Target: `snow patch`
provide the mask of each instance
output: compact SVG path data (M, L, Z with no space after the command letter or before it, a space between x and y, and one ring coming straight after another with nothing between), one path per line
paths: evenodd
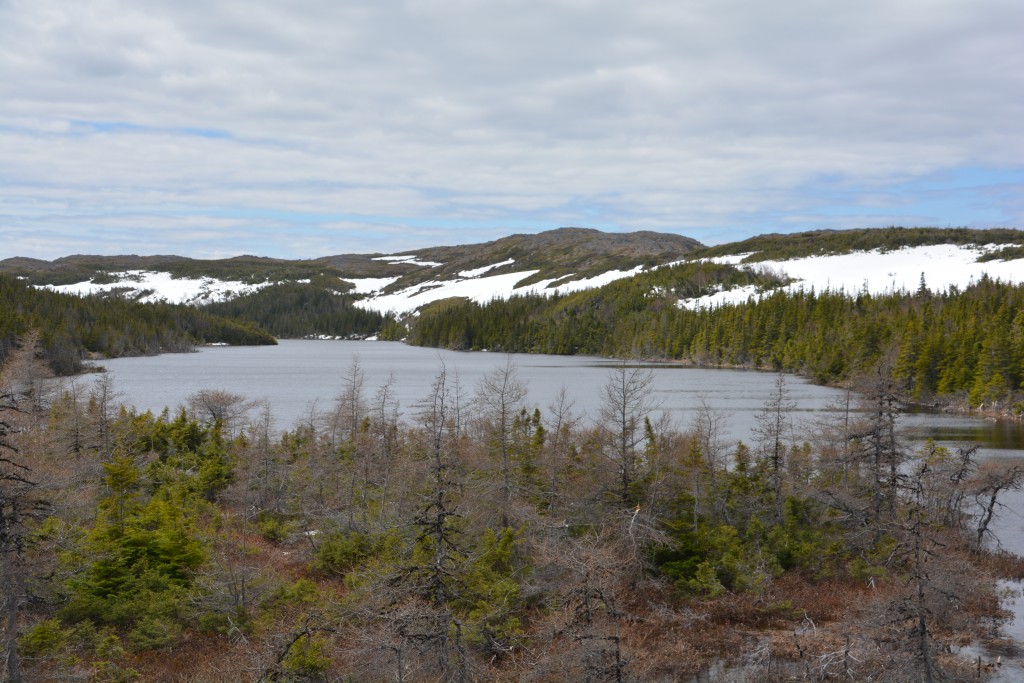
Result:
M616 280L634 276L645 269L642 265L626 271L614 270L591 277L578 280L570 280L557 285L553 288L535 291L534 293L547 293L556 292L561 294L568 293L601 287ZM554 281L562 281L561 277Z
M700 259L703 261L729 265L738 265L747 257L752 255L756 252L748 252L740 254L729 255L718 257L714 257L707 259ZM679 261L678 263L683 263L686 261Z
M514 263L514 259L509 259L505 261L491 265L469 270L459 272L458 275L465 278L475 278L493 269L512 264Z
M355 286L350 292L358 294L371 294L382 290L399 279L401 278L397 276L396 277L376 278L341 278L346 282L351 283Z
M460 297L484 304L496 299L506 299L516 295L538 294L545 295L562 294L599 287L615 280L632 276L644 269L642 265L625 271L614 270L588 278L564 281L564 277L546 280L516 288L517 283L536 274L539 270L529 270L497 275L442 281L429 281L389 294L383 294L356 301L355 305L382 313L390 312L399 315L410 313L422 306L445 298ZM555 287L548 287L554 282L560 282ZM491 268L507 264L494 264ZM463 271L462 275L473 271Z
M842 292L853 295L863 291L874 295L917 291L923 276L926 287L933 292L944 292L955 286L962 289L986 275L990 278L1016 284L1024 282L1024 260L976 262L979 256L1003 245L928 245L886 251L876 250L837 255L818 256L779 261L767 261L750 264L754 268L766 268L795 280L781 290L789 292L816 290L820 291ZM758 295L755 288L741 287L698 298L681 301L679 305L688 308L708 307L745 302L751 294ZM707 259L717 263L738 263L736 255Z
M163 302L181 304L201 305L228 300L243 295L253 293L274 283L269 282L250 284L234 281L223 281L209 277L197 278L175 278L168 272L134 270L109 273L110 276L117 278L118 282L99 284L89 281L68 285L47 285L43 287L58 292L82 296L114 291L127 291L131 297L133 292L138 301L148 303Z
M422 306L445 298L456 297L466 298L479 303L487 303L496 298L506 298L515 291L516 283L539 271L531 270L479 278L442 281L431 281L419 284L391 294L381 295L357 301L355 305L382 313L406 314Z
M376 260L415 265L432 267L436 267L444 265L443 263L424 261L417 261L415 255L393 255L389 256L375 257L371 260Z
M746 302L751 297L758 298L758 287L751 285L720 291L697 298L681 300L677 303L679 307L694 310L701 308L713 308Z

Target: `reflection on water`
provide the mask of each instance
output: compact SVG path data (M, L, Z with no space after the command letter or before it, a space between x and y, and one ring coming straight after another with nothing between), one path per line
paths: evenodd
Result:
M327 410L343 389L345 373L356 356L365 374L368 397L392 377L392 390L407 416L426 395L443 365L451 382L458 380L465 401L470 401L480 378L511 360L529 393L527 401L545 411L564 386L577 414L594 420L600 407L601 390L619 361L588 357L456 352L409 346L393 342L342 342L285 340L275 347L221 347L201 349L198 353L115 359L103 362L126 404L155 412L184 403L189 395L203 389L221 389L253 399L267 399L272 404L277 428L288 429L306 419L312 409ZM646 364L654 376L652 402L659 412L669 413L678 427L686 428L703 404L727 416L728 439L749 441L754 417L771 391L776 375L751 371L690 368L672 364ZM813 385L797 377L786 381L798 420L823 415L829 402L843 395L839 390Z
M987 448L998 449L1024 450L1024 426L1009 420L995 420L937 413L917 412L904 413L901 420L903 431L915 440L933 439L937 441L982 444Z
M253 399L266 399L272 404L277 428L288 429L307 418L311 410L327 410L343 389L345 372L357 356L366 378L366 387L369 397L391 377L392 389L407 416L427 393L442 365L453 382L457 377L465 400L469 402L480 378L511 359L529 392L528 403L545 411L564 386L577 414L594 420L600 407L601 390L619 361L589 357L456 352L409 346L394 342L342 342L285 340L275 347L207 347L196 353L103 361L124 403L155 412L183 404L189 395L206 388L229 391ZM650 369L654 376L652 403L670 416L678 427L686 428L703 405L726 416L727 439L750 441L756 415L773 389L775 374L754 371L706 369L663 363L627 364ZM915 443L930 438L945 444L975 443L986 449L1024 453L1024 425L936 413L912 412L901 417L901 433ZM831 404L842 402L845 395L842 390L814 385L798 377L787 378L788 395L795 405L793 416L798 429L829 416Z

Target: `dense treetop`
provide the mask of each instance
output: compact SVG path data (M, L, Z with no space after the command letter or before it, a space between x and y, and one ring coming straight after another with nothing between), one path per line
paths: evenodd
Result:
M274 337L252 325L212 314L196 307L165 304L141 304L117 298L77 297L34 288L10 276L0 275L0 363L8 355L18 338L32 331L38 332L48 363L59 374L69 374L81 371L83 359L90 353L111 357L158 354L162 352L190 350L194 345L209 343L244 344L275 344Z

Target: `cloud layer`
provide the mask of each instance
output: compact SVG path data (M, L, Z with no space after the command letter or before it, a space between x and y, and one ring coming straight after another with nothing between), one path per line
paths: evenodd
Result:
M1019 134L1024 115L1024 6L1016 0L791 1L769 4L744 1L463 0L242 2L0 0L0 255L54 257L71 253L179 253L207 257L244 253L296 257L355 251L395 251L437 244L478 241L565 225L674 231L711 243L769 231L878 225L1019 225L1024 222L1024 137Z

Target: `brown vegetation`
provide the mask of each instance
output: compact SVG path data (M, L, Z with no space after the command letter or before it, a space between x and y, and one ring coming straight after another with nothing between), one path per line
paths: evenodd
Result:
M140 415L113 407L114 387L67 384L57 395L32 394L42 369L22 356L4 370L2 501L39 501L41 513L15 519L3 551L3 577L23 598L5 592L7 679L42 681L577 681L799 680L954 681L967 666L950 649L979 637L997 638L1002 614L993 579L1024 575L1021 558L987 551L985 519L992 497L1021 483L1018 467L976 467L972 451L906 453L888 432L897 415L882 380L866 395L870 408L803 436L790 431L784 379L764 408L760 443L726 452L710 410L682 433L650 420L649 383L623 366L610 374L600 424L584 426L566 396L544 411L533 408L510 363L473 388L442 367L428 396L402 421L387 385L370 397L358 362L342 373L336 405L282 434L272 433L270 409L222 392L201 392L176 416Z

